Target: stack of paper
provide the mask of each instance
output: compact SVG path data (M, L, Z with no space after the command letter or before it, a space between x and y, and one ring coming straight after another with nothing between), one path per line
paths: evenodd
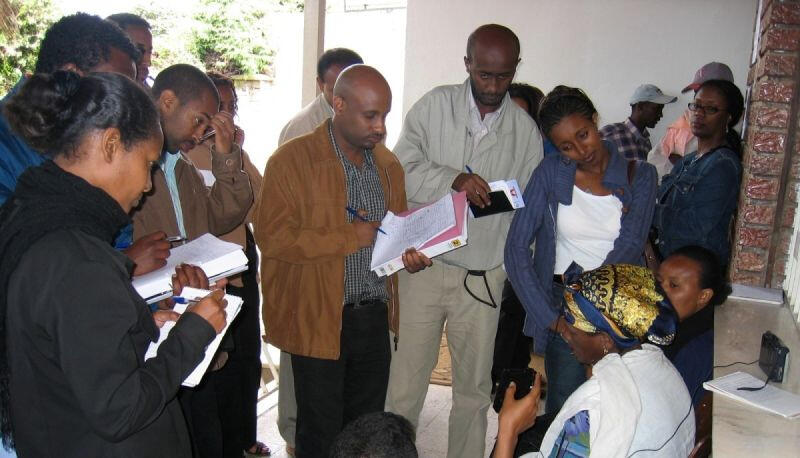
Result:
M137 292L150 304L170 296L172 292L171 278L179 264L188 264L200 267L204 272L211 282L242 272L247 269L247 258L241 247L237 244L223 241L210 234L206 234L190 242L171 250L165 266L155 271L134 278L132 283Z
M226 324L222 331L213 339L206 349L204 358L187 377L182 383L182 386L193 387L199 384L211 363L223 338L231 323L239 313L243 302L242 299L236 296L226 294L223 298L227 301L226 310ZM145 361L156 356L159 347L166 339L176 322L169 321L164 324L160 330L160 335L158 341L150 344L144 358ZM185 287L181 293L181 297L192 301L202 299L212 292L211 291L188 287ZM176 304L173 310L181 314L185 312L188 304Z
M437 201L422 207L395 215L388 211L381 224L381 228L385 233L378 232L372 258L371 269L381 276L390 275L404 268L401 255L408 249L413 247L430 258L467 245L467 211L468 203L465 192L449 194Z
M800 417L800 396L767 384L762 390L753 391L738 390L742 387L761 387L765 382L747 373L741 372L735 372L728 375L703 383L704 388L708 390L725 396L743 403L792 419Z

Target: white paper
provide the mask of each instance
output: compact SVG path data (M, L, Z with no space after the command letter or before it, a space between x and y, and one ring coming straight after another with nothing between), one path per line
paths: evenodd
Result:
M224 297L227 302L226 309L226 324L222 331L216 335L206 349L204 358L186 378L182 383L182 386L193 387L199 384L211 363L223 338L231 323L239 313L242 303L242 299L236 296L226 294ZM169 334L176 324L174 321L167 321L160 329L160 333L158 341L150 344L144 358L145 361L156 356L159 347L167 338ZM185 287L181 293L181 297L191 300L199 300L211 293L211 291L188 287ZM173 310L182 315L188 306L188 304L176 304Z
M386 234L378 232L372 256L371 269L375 269L385 263L390 261L400 255L409 248L420 248L423 244L448 230L456 225L452 196L449 194L430 205L420 208L405 216L398 216L388 211L381 224L381 228Z
M514 209L524 208L524 202L521 190L515 178L510 180L500 180L488 183L491 192L498 191L503 191Z
M211 170L198 169L198 170L202 176L204 183L206 187L212 187L215 183L216 179L214 175Z
M706 389L744 403L782 416L786 418L800 418L800 396L769 384L759 391L749 391L737 390L741 387L761 387L765 382L745 372L735 372L728 375L703 383Z
M177 266L181 264L190 264L200 267L210 279L218 279L221 274L232 275L247 269L247 258L242 249L238 244L223 241L209 234L204 235L186 244L172 249L165 266L155 271L134 278L132 284L139 294L149 303L159 300L172 293L171 279Z

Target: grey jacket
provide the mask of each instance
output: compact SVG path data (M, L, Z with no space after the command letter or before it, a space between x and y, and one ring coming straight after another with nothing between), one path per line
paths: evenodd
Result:
M410 209L434 201L452 191L451 185L458 174L466 171L466 165L487 181L516 179L521 188L525 187L532 172L543 156L542 138L534 121L506 95L501 114L474 150L469 115L469 98L470 84L468 80L459 85L440 86L430 91L414 104L406 117L400 137L394 151L406 171L406 191ZM489 270L502 265L506 235L514 212L510 212L476 219L470 218L468 228L468 246L450 252L436 258L441 262L473 270Z

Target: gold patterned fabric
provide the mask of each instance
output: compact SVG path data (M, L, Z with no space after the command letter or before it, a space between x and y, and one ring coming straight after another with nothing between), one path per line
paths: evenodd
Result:
M653 273L645 267L630 265L607 265L578 275L568 275L565 296L569 317L574 320L573 325L579 329L591 333L601 331L609 333L618 345L628 347L645 340L661 345L667 345L673 341L676 322L674 309L664 295L659 291Z

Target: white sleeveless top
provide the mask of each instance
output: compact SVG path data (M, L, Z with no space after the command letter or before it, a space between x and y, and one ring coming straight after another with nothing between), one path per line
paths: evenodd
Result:
M580 265L584 270L590 270L601 266L607 255L613 249L614 241L618 238L621 226L622 202L612 194L605 196L597 196L583 191L578 186L573 186L572 205L559 204L557 217L555 274L562 274L573 261Z

